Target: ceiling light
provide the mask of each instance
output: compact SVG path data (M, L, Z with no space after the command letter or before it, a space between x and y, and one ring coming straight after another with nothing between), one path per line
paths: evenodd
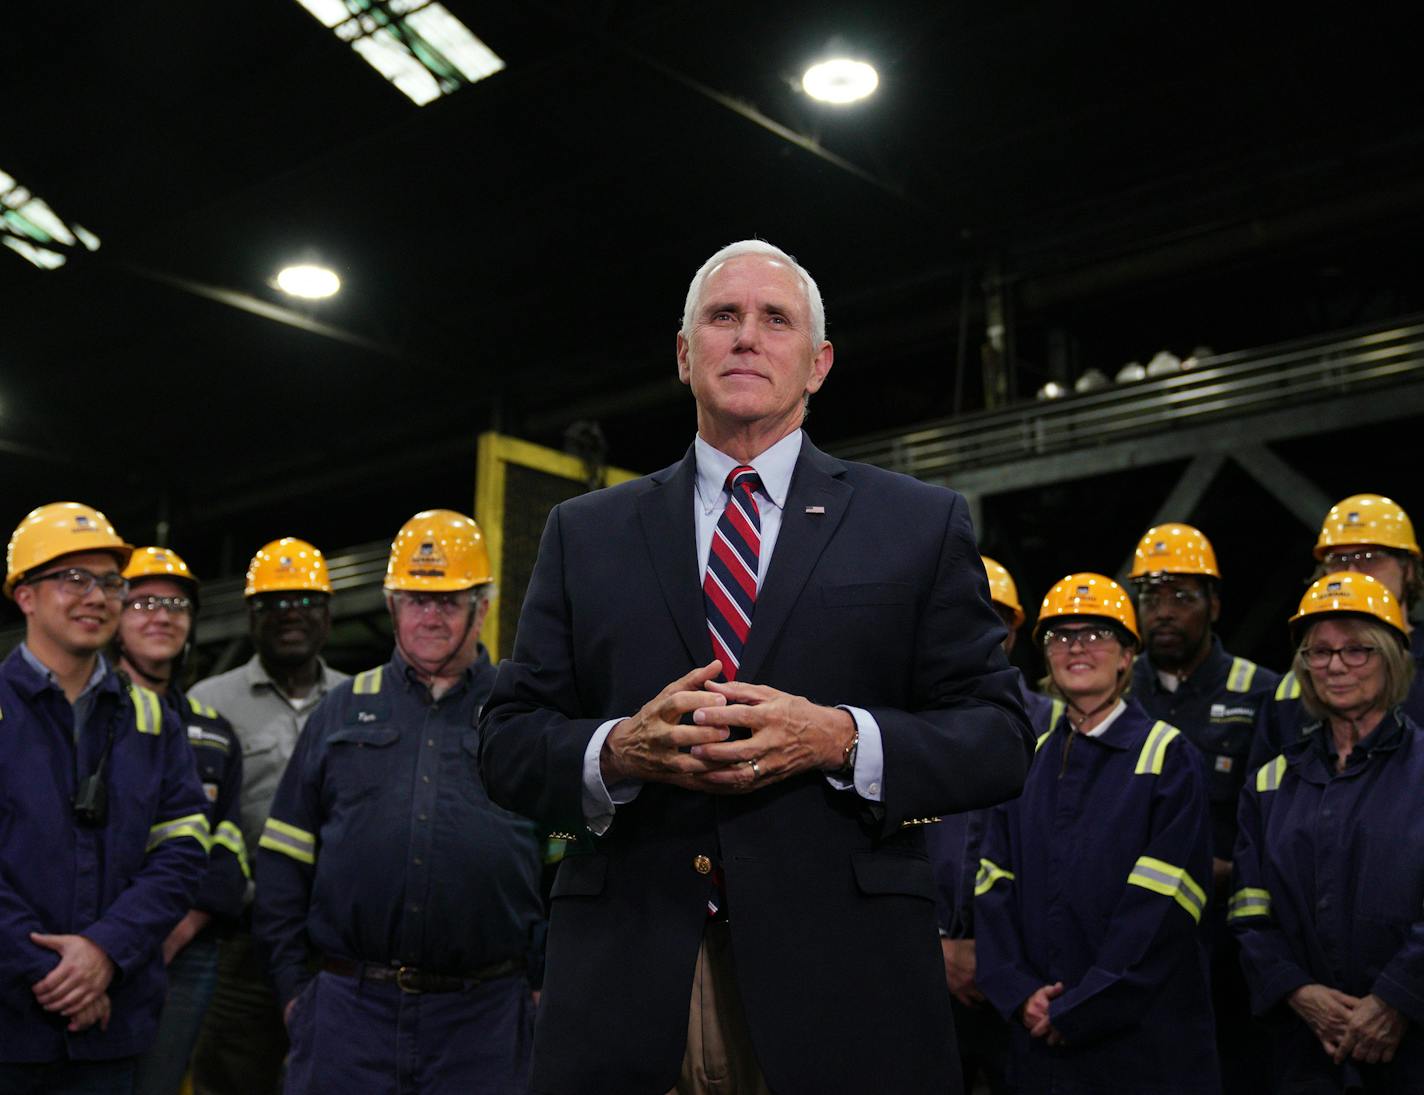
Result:
M304 8L417 105L423 105L504 69L505 63L441 4L419 0L297 0Z
M818 63L808 68L802 79L802 87L808 95L820 101L841 105L861 100L873 93L878 85L878 73L869 63L843 58L838 58Z
M342 282L334 271L324 267L309 264L285 267L276 277L276 284L279 289L290 295L312 300L329 298L339 291Z
M67 261L66 252L81 246L90 251L97 251L101 243L98 237L81 226L67 223L55 213L44 200L34 195L11 176L0 169L0 242L42 269L56 269Z

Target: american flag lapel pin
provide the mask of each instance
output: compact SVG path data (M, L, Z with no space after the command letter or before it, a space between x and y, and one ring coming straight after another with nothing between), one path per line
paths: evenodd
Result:
M805 507L805 514L824 515L826 512L826 507L819 505Z

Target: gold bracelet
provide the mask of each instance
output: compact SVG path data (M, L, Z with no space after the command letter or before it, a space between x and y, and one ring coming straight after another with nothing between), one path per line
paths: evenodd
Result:
M845 748L843 752L841 771L853 771L854 761L858 747L859 739L858 723L855 727L852 738Z

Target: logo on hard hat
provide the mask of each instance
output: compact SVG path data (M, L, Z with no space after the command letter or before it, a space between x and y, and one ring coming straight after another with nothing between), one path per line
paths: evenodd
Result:
M433 541L426 541L419 544L418 553L423 556L428 556L434 553L435 546Z
M1080 597L1089 597L1091 594L1091 587L1088 585L1078 585L1076 595Z
M1343 591L1343 583L1340 581L1332 581L1327 584L1327 593L1332 595L1339 594Z
M1153 544L1150 555L1162 555L1167 554L1167 545L1165 541L1158 540Z
M1347 513L1346 520L1346 525L1356 525L1360 524L1360 513L1357 511L1351 511Z
M95 527L89 516L82 514L77 514L74 519L76 528L75 531L87 531L91 530Z

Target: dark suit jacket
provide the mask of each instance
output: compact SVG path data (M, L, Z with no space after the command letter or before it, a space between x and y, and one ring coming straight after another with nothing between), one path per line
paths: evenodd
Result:
M1032 751L1029 730L963 500L954 492L872 467L835 460L804 441L738 677L822 702L864 707L878 720L884 743L884 802L874 805L810 772L741 796L714 796L648 783L600 838L588 835L581 806L583 752L601 722L634 713L671 681L711 659L695 553L693 452L660 473L562 503L549 517L510 658L502 663L483 717L480 760L490 797L552 829L584 834L554 881L546 979L536 1028L534 1091L662 1095L675 1084L684 1048L692 976L713 881L693 867L701 854L723 865L738 980L760 1066L774 1092L957 1092L959 1081L921 819L990 805L1018 794Z

